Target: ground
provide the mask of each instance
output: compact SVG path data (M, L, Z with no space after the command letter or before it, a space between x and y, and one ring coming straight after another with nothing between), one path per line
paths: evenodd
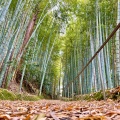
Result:
M0 120L120 120L120 105L119 101L113 101L109 99L106 101L94 101L90 102L84 101L76 101L66 102L58 100L40 100L35 102L31 101L0 101Z
M9 85L8 90L14 93L19 93L20 86L20 82L19 84L14 80L12 81L11 81ZM26 92L22 86L22 91L23 93Z
M101 100L101 99L101 94L95 93L91 96L96 96L98 97L94 99L88 99L93 101L86 101L82 100L74 101L69 101L53 100L48 100L30 101L30 98L33 98L31 97L29 97L28 101L24 101L23 96L21 100L15 99L11 99L15 101L5 100L1 100L0 103L0 120L120 120L120 100L118 99L115 101L109 98L113 98L113 96L117 96L119 98L120 87L118 87L106 92L106 95L109 96L108 99L106 101ZM18 93L19 91L19 86L16 82L12 82L10 86L9 90L15 93ZM8 98L13 94L8 94L9 91L5 90L1 90L0 93L4 93L2 94L0 94L1 95ZM22 91L23 95L27 93L26 92L24 88ZM97 99L99 97L101 101L96 101ZM39 99L38 97L37 100Z

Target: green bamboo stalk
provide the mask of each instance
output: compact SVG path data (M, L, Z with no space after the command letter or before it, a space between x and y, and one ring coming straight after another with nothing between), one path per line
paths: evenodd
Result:
M116 73L118 84L117 86L120 85L120 38L119 40L120 36L119 34L120 32L120 28L116 33L116 44L115 42L116 46ZM118 0L118 4L117 17L117 24L120 23L120 0Z
M26 67L26 63L25 62L24 67L22 73L22 78L21 76L20 85L19 92L21 95L22 89L23 80L25 73Z

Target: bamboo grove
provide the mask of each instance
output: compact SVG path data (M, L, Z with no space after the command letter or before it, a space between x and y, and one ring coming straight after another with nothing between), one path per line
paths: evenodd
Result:
M62 92L62 96L67 97L71 97L75 94L85 94L115 87L120 85L120 29L116 33L100 52L84 71L79 76L75 81L74 79L80 71L87 63L94 54L104 42L110 34L116 25L120 23L120 0L5 0L0 2L0 68L0 86L4 88L8 88L13 81L19 81L19 91L17 92L22 92L23 83L26 81L34 85L37 90L36 94L40 95L43 93L49 95L53 98L60 95Z
M70 25L68 35L67 33L66 39L71 41L70 45L66 45L64 58L66 58L64 61L65 64L64 69L65 70L63 82L64 89L63 96L72 97L72 95L77 94L85 94L98 91L107 89L112 88L116 86L119 86L120 74L119 70L120 66L120 46L119 29L116 34L111 40L101 51L83 72L79 76L75 81L74 79L82 68L86 65L89 60L99 48L102 44L107 38L114 28L120 21L119 17L120 6L119 8L120 2L119 4L120 1L101 1L97 0L95 1L84 1L84 3L82 0L78 7L76 15L77 16L78 16L74 22L74 17ZM70 33L74 33L72 34L70 36Z

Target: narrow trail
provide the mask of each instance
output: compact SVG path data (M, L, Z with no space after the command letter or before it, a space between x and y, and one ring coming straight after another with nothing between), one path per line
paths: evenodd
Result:
M84 101L74 101L66 102L58 100L42 100L34 102L32 101L0 101L0 120L120 120L120 105L119 101L113 101L109 99L106 101L94 101L90 102Z

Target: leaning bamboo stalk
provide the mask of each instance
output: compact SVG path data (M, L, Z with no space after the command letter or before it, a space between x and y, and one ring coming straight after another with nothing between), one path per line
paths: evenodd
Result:
M2 9L0 13L0 24L4 21L7 13L10 5L12 1L13 0L8 0L10 1L6 3L8 4L4 7Z

